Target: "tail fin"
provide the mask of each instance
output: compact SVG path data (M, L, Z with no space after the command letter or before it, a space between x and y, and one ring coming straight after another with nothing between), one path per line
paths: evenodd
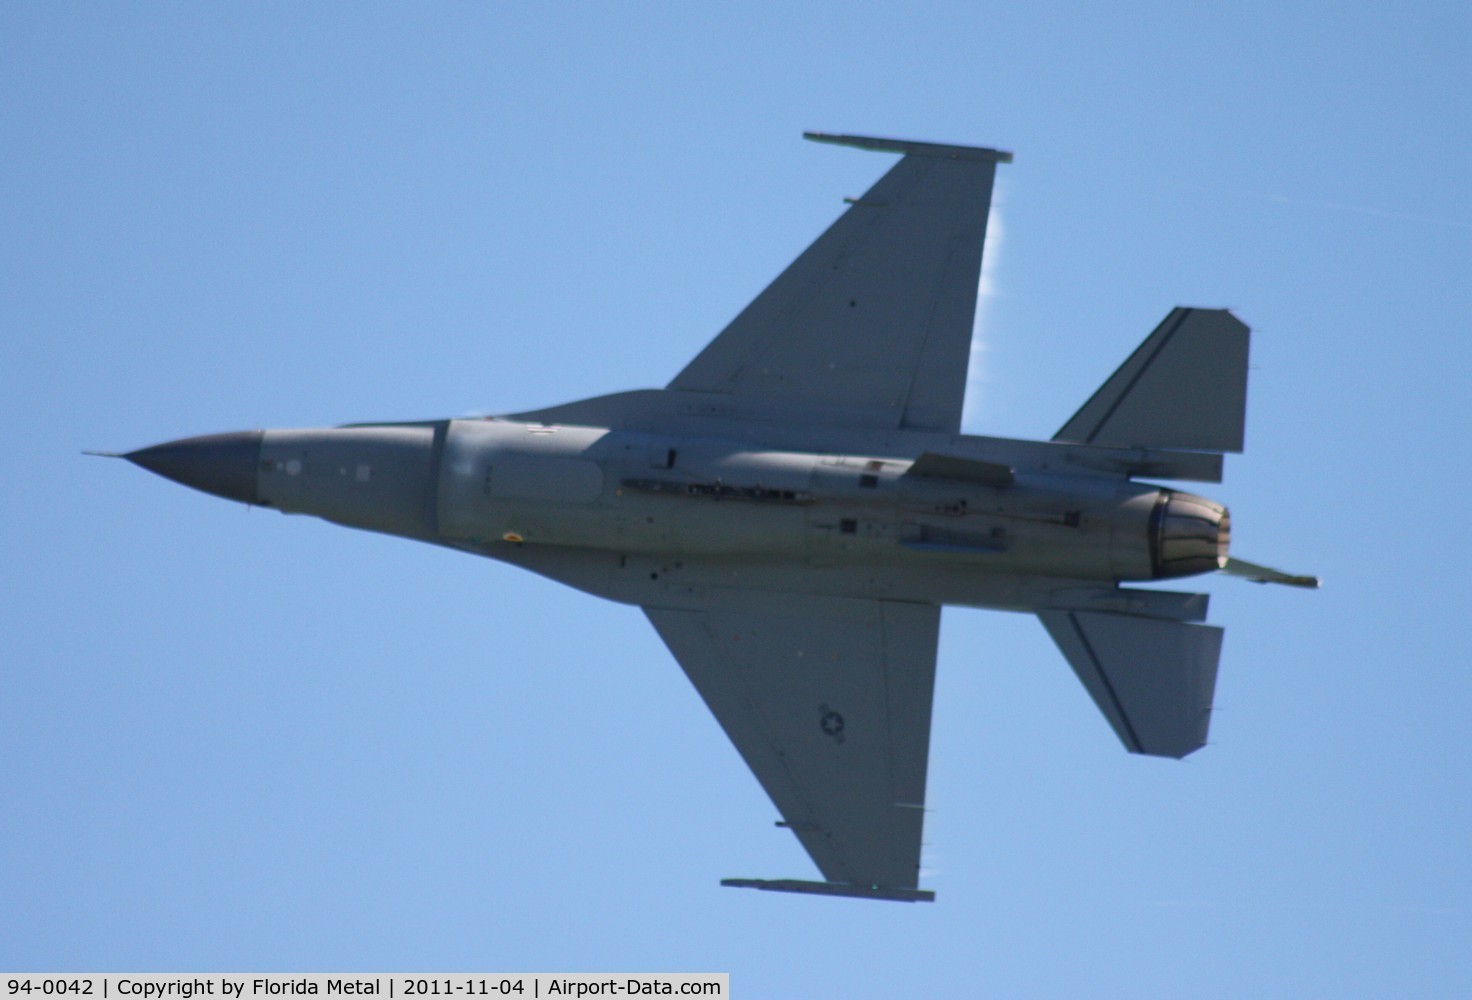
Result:
M1180 759L1206 744L1223 631L1217 627L1103 612L1051 610L1038 613L1040 619L1129 752Z
M1147 339L1054 436L1053 440L1111 446L1241 453L1243 445L1249 337L1249 328L1228 311L1179 307L1173 310Z

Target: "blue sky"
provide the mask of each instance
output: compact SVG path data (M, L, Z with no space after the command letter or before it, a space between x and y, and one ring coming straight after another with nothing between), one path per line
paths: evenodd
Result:
M1465 4L853 4L743 5L7 4L0 8L0 415L9 429L0 584L0 967L11 969L729 970L736 995L1200 996L1450 996L1472 991L1472 827L1466 513L1472 298L1472 18ZM722 876L812 877L812 867L641 615L487 561L217 501L79 450L133 448L200 432L519 410L619 389L662 385L891 161L885 156L800 142L804 128L973 143L1016 151L999 176L994 244L968 404L969 432L1047 438L1173 305L1229 306L1255 329L1246 451L1208 493L1232 506L1235 552L1327 580L1317 594L1212 579L1212 620L1227 627L1212 745L1180 765L1125 754L1035 620L949 609L941 638L925 858L934 906L900 906L719 889Z

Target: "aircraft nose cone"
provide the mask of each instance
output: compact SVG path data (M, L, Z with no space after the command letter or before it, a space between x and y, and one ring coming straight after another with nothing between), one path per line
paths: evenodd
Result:
M170 480L213 495L250 504L258 504L257 481L264 431L248 431L200 436L168 442L128 453L122 457L138 466Z

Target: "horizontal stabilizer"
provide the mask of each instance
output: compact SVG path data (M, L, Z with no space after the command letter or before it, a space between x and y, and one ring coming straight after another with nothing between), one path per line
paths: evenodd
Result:
M1318 577L1310 575L1293 575L1274 569L1231 557L1229 557L1221 572L1260 584L1273 583L1310 589L1318 589L1321 585L1321 581Z
M1042 611L1038 616L1129 752L1181 759L1206 743L1223 631L1216 627L1104 612Z
M973 482L993 486L1005 486L1014 483L1014 469L1004 464L927 452L918 457L907 471L909 475L933 477Z
M1106 446L1234 452L1243 450L1249 338L1249 328L1226 310L1176 308L1084 405L1054 436L1053 440Z
M776 880L731 878L721 880L721 886L752 888L762 890L853 897L908 902L934 902L934 891L916 889L858 885L847 883L808 881L787 879Z

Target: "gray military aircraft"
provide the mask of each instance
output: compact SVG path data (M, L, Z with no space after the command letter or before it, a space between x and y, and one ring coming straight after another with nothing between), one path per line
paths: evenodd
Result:
M1208 595L1121 585L1223 571L1257 581L1316 587L1319 582L1229 558L1229 512L1219 503L1137 478L1221 482L1223 452L1242 451L1249 329L1226 310L1177 308L1047 443L959 433L993 172L1012 155L992 149L809 132L813 140L903 156L663 389L629 391L502 417L228 433L172 441L121 456L153 473L220 497L444 546L518 565L592 594L642 607L825 880L726 879L722 885L905 901L933 900L918 884L933 685L942 604L1036 613L1127 750L1180 759L1206 742L1223 629L1204 624Z

